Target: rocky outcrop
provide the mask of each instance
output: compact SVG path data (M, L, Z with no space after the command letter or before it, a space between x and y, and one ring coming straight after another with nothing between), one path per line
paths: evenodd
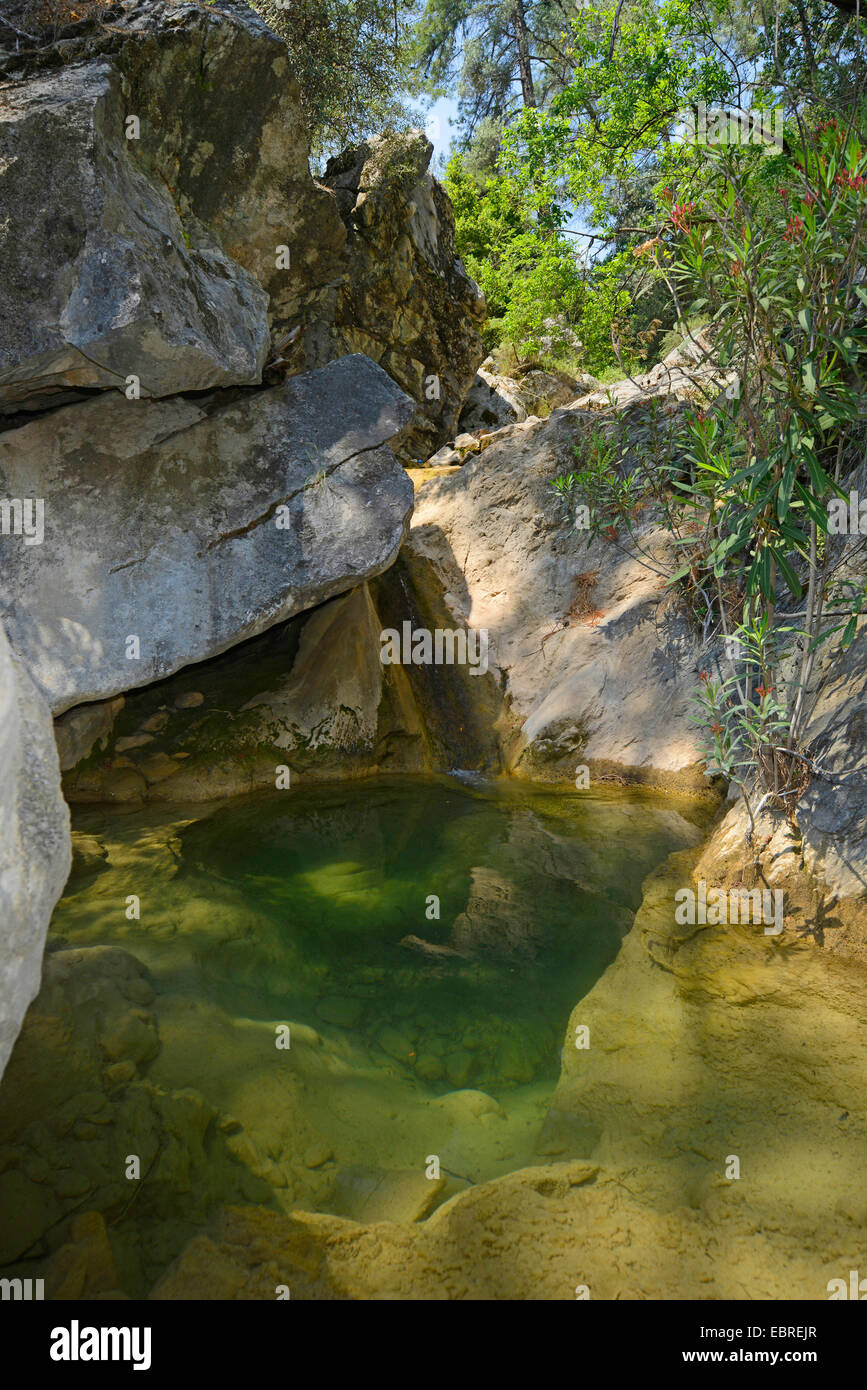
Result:
M705 331L700 330L687 337L650 370L621 380L606 387L590 388L581 398L580 403L584 408L607 409L613 404L621 408L655 398L690 401L706 406L717 398L724 387L734 384L737 379L736 373L723 369L714 358L711 343Z
M166 185L148 179L135 156L136 141L124 138L124 121L130 101L117 68L97 62L35 77L6 91L0 114L0 184L6 216L3 277L0 292L0 400L5 413L52 404L69 388L125 387L132 373L143 396L159 396L260 379L269 344L266 295L254 277L229 258L203 230L192 241ZM59 235L58 208L63 209Z
M473 381L460 413L460 428L467 431L496 430L510 423L521 423L531 416L547 417L557 407L575 404L584 409L607 409L646 403L653 398L705 402L715 396L732 378L714 362L712 346L706 333L700 330L686 338L651 369L603 387L589 372L573 376L532 361L517 364L511 376L496 372L493 358L486 359ZM436 464L454 461L441 451L430 462Z
M4 538L0 601L11 640L57 712L146 683L225 649L378 573L393 561L402 543L412 503L412 486L384 444L408 418L412 406L380 368L356 356L259 393L166 402L128 401L118 394L71 406L0 436L0 495L44 501L45 533L41 545L15 535Z
M47 700L55 715L85 701L102 701L214 654L361 583L391 563L402 543L413 490L385 444L405 423L413 406L380 368L359 357L345 357L332 329L338 284L347 271L346 234L333 194L311 178L299 99L284 46L246 5L230 0L211 7L121 0L60 18L31 8L32 27L0 29L0 191L3 207L0 307L0 575L0 613L21 669L3 655L5 817L0 840L6 927L0 976L3 1061L38 982L45 926L69 865L55 749L46 739ZM110 735L118 704L77 712L57 730L64 765L73 766ZM258 389L270 351L267 389Z
M306 781L366 774L431 770L429 741L402 667L383 665L379 658L382 622L366 585L362 585L204 664L184 669L178 675L128 695L121 715L109 701L77 708L57 721L59 745L65 750L70 741L63 721L83 722L92 710L91 721L102 733L101 746L80 744L80 756L63 764L72 770L64 781L64 794L72 803L107 801L203 801L275 786L277 767L289 767L291 776Z
M598 389L599 382L587 373L574 378L565 373L532 366L518 377L497 374L493 369L493 359L488 359L477 374L467 395L460 414L460 429L472 432L483 429L497 429L509 423L521 423L530 415L545 417L555 408L568 404Z
M7 411L49 405L83 387L125 387L133 374L144 397L259 380L268 347L269 319L278 325L314 303L337 272L344 235L330 198L309 176L305 135L298 122L298 98L283 45L245 5L173 8L151 0L115 6L111 24L83 26L66 43L62 68L40 53L11 57L0 93L0 164L6 214L0 343L0 397ZM279 245L288 246L290 264L277 269Z
M530 364L523 369L519 379L520 395L528 414L544 417L557 407L569 404L598 387L598 380L587 372L575 377L561 371Z
M477 327L485 312L483 297L455 257L453 220L446 193L427 170L432 148L421 132L369 143L332 162L323 184L310 175L308 137L286 47L246 4L230 0L207 6L166 4L164 0L119 0L110 13L85 13L63 36L62 66L46 35L43 49L18 40L15 52L0 53L0 190L6 214L0 306L0 415L65 403L94 388L115 388L154 397L260 380L270 348L269 380L361 351L379 363L416 401L416 418L401 451L410 459L433 452L453 432L461 402L483 353Z
M739 796L708 839L695 873L707 882L730 891L735 885L780 892L790 932L814 941L830 954L844 956L867 968L867 730L864 717L866 634L864 625L847 651L835 654L829 645L821 652L811 694L812 712L801 743L814 763L801 795L794 800L792 818L770 804L763 805L752 828L743 799ZM752 806L759 808L761 789L753 794Z
M549 484L557 473L574 466L574 448L600 415L572 407L479 438L463 466L437 476L425 469L412 472L418 491L410 535L396 562L369 586L295 621L292 629L131 698L107 748L77 766L65 784L75 800L200 798L272 785L278 761L305 777L353 776L374 771L474 769L491 773L506 769L523 778L572 783L585 765L593 779L629 780L705 794L708 790L692 715L702 644L659 573L672 559L665 533L643 537L661 563L650 569L625 546L601 539L588 548ZM484 673L461 664L381 665L381 633L408 622L412 629L488 631L488 668ZM626 430L634 448L648 438L650 406L642 403L608 417L609 427ZM178 708L178 700L189 691L202 695L196 709Z
M333 190L347 229L348 276L340 292L334 332L343 351L362 352L381 364L418 404L412 422L395 448L409 462L425 459L457 432L458 412L484 353L478 329L486 313L484 298L455 255L453 214L446 193L428 170L433 148L421 131L374 139L328 162L323 183Z
M71 862L68 812L61 797L59 770L48 709L22 664L15 659L0 626L0 889L0 1075L4 1068L25 1012L39 988L42 950L51 914L65 882Z
M459 418L460 430L471 432L480 429L498 429L507 424L526 420L528 412L521 398L519 383L509 378L481 368L477 373L467 394ZM436 455L431 461L436 463L440 455Z
M549 485L559 472L575 467L574 447L599 416L574 406L497 431L460 469L421 484L411 530L400 561L418 590L438 590L455 623L488 631L492 674L501 685L500 746L504 765L518 776L572 781L578 765L588 765L593 776L627 777L659 785L705 788L692 713L699 641L659 573L636 558L627 546L597 539L588 549ZM640 402L621 417L634 447L648 435L649 407ZM663 532L643 539L662 561L671 555Z
M117 717L126 703L123 695L116 698L75 707L71 709L54 721L54 729L61 771L67 771L89 756L95 748L103 749Z

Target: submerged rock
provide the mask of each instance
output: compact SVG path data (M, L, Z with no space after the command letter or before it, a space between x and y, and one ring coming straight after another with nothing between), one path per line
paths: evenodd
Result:
M44 1271L46 1297L50 1300L91 1299L113 1294L118 1298L126 1297L118 1289L119 1281L114 1257L102 1215L97 1211L87 1211L73 1218L70 1225L68 1242L55 1251L46 1264Z
M151 1010L155 995L142 964L117 946L52 951L46 958L42 988L26 1019L3 1080L3 1105L0 1111L0 1266L9 1267L22 1259L47 1261L38 1271L52 1297L91 1297L119 1287L129 1296L141 1295L189 1236L189 1222L202 1223L214 1206L226 1201L268 1201L272 1192L258 1151L237 1155L224 1126L217 1128L218 1112L196 1088L164 1088L147 1080L147 1073L160 1050L158 1024ZM139 1178L129 1177L129 1155L139 1158ZM112 1225L111 1260L106 1249L104 1222Z
M461 1191L423 1222L406 1225L372 1224L362 1209L355 1220L304 1212L282 1215L239 1209L220 1211L157 1284L153 1298L271 1298L264 1260L292 1273L292 1298L544 1298L825 1300L830 1278L846 1278L866 1212L860 1165L865 1143L864 966L836 958L788 932L778 942L755 927L679 927L674 918L675 893L699 871L694 849L678 853L648 878L644 903L616 961L571 1014L563 1052L563 1073L539 1145L551 1160ZM503 1125L490 1098L468 1091L436 1101L438 1111L460 1105L474 1129ZM465 1175L466 1161L452 1139L440 1148L445 1168ZM585 1028L589 1046L575 1047L576 1034ZM736 1252L737 1258L720 1260L720 1248Z
M108 852L104 844L98 837L77 831L72 831L72 846L73 854L71 876L83 876L99 872L105 865L108 858Z
M223 650L368 578L391 564L403 539L412 504L412 485L385 445L410 415L412 405L381 369L362 357L350 357L266 391L202 401L136 402L112 395L69 407L0 436L0 492L45 500L45 541L32 546L15 536L4 538L0 601L11 640L58 713L84 700L96 700L151 681Z
M438 1203L446 1187L444 1178L429 1179L423 1171L376 1169L358 1166L341 1169L336 1178L335 1207L338 1213L358 1221L373 1222L386 1221L408 1225L423 1220Z
M325 1021L347 1029L354 1028L358 1023L364 1011L363 1001L357 998L342 996L332 996L321 1000L317 1005L317 1013Z

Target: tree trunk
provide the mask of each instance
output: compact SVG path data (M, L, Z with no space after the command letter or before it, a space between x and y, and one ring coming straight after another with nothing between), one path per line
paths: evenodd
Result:
M515 0L513 14L523 103L525 107L535 108L537 104L534 87L530 60L528 35L523 0Z

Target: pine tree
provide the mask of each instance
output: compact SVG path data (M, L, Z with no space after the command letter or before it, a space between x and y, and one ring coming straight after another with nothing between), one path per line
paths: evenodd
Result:
M552 93L567 83L571 69L565 48L570 18L577 10L574 0L426 0L411 53L430 92L441 93L456 85L464 143L468 145L482 126L504 125L522 109L544 106Z

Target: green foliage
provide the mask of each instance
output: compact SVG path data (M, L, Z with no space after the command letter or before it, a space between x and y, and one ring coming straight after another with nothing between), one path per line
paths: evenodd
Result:
M425 0L415 35L412 54L421 74L421 84L438 96L456 86L464 143L468 143L486 120L505 126L524 105L544 105L568 79L571 66L562 31L567 27L569 8L559 0Z
M657 440L636 451L608 425L588 435L573 471L553 481L563 505L590 508L589 538L627 545L654 569L661 561L648 537L659 527L672 537L679 559L666 573L685 598L709 645L725 636L734 654L724 672L706 673L699 696L709 766L739 781L752 819L754 784L779 805L792 806L813 764L803 744L815 654L826 643L850 644L867 597L865 585L837 573L847 554L828 534L827 507L863 450L863 359L867 349L867 156L864 151L863 26L811 0L761 7L762 32L751 30L742 0L613 0L573 16L567 45L572 72L541 107L528 103L501 131L496 175L467 198L460 235L484 221L478 205L509 208L508 223L491 227L475 261L475 274L492 290L500 327L531 344L547 315L564 312L581 336L585 363L598 371L614 356L627 372L662 347L670 323L707 322L715 357L730 376L726 409L699 410L659 449ZM785 149L772 153L748 145L696 146L677 138L685 110L723 105L783 109ZM583 214L601 258L585 264L566 245L576 209ZM820 119L836 101L846 114L840 125ZM539 273L553 263L560 278Z
M671 136L683 109L700 101L711 103L728 95L732 79L712 45L714 13L720 10L724 0L709 5L691 0L636 0L627 8L611 3L583 10L572 20L569 51L573 67L571 79L544 110L523 111L504 134L504 162L521 188L541 203L567 200L584 209L599 232L614 228L619 208L634 201L634 189L648 168L688 165L693 155L684 145L672 145Z
M679 314L705 317L717 360L729 374L726 408L690 414L660 448L654 434L637 456L590 435L575 473L554 481L571 508L580 496L591 509L590 535L620 543L624 534L651 567L658 562L647 525L664 526L680 553L680 565L667 577L683 591L707 639L725 636L730 652L717 677L705 671L698 698L709 767L740 783L752 821L751 785L756 778L764 797L785 806L799 794L812 762L802 743L809 710L807 696L817 650L834 639L842 647L852 642L867 595L867 586L836 574L848 552L828 537L828 502L846 495L841 483L864 453L862 361L867 353L867 292L862 281L867 252L867 154L855 134L833 122L820 126L789 154L768 158L753 149L732 147L706 156L701 185L693 180L688 203L676 190L664 193L666 222L653 253L668 262Z
M738 670L732 675L715 678L707 671L702 671L697 698L698 712L693 718L705 735L705 755L708 766L745 788L749 787L757 767L768 752L782 745L791 732L790 711L764 682L769 659L770 626L766 615L762 615L752 624L739 627ZM804 777L800 767L794 785L799 791ZM779 784L778 791L785 796L787 788ZM784 775L786 782L791 777L786 768Z
M852 91L858 48L857 25L833 19L813 0L769 8L765 27L756 32L743 0L635 0L560 11L557 34L544 30L552 12L528 5L534 78L548 71L548 82L535 84L536 101L517 100L513 9L497 0L429 0L422 22L418 47L433 78L445 79L462 53L460 35L477 35L484 19L499 76L461 69L464 86L492 97L489 107L477 101L464 129L479 131L480 150L471 145L463 167L474 176L480 198L510 210L495 252L476 260L476 273L495 307L490 334L538 342L546 317L566 314L584 344L584 363L598 373L617 360L623 371L634 371L649 360L676 316L667 290L665 257L636 258L635 250L659 232L654 188L666 182L687 189L702 182L707 152L677 138L684 112L700 103L711 108L742 97L746 104L772 106L804 100L821 109L834 94ZM525 278L521 286L508 283L516 267ZM587 234L575 227L576 215L583 219ZM503 181L496 194L491 179ZM781 32L791 41L785 52ZM742 93L744 80L755 90Z
M832 623L829 597L839 549L827 544L828 503L859 456L864 439L859 419L863 388L859 365L867 350L867 291L860 282L867 253L867 156L857 136L831 121L804 138L796 156L767 160L741 149L711 161L704 188L688 210L682 203L671 216L680 238L676 280L693 294L691 310L711 311L719 360L737 373L739 390L729 409L695 428L691 456L695 472L690 502L701 513L707 548L704 562L715 585L733 584L742 601L742 614L733 631L743 652L740 667L714 696L714 723L726 730L727 747L716 747L715 758L745 750L747 764L756 765L768 793L781 802L799 791L802 755L798 751L807 716L806 696L816 650L838 633L843 646L852 640L864 593L851 583L843 596L844 623ZM802 623L787 617L793 601L805 600ZM718 606L725 627L726 606Z
M722 503L710 563L718 573L730 558L744 555L746 593L772 604L779 577L797 598L801 587L789 555L809 560L811 526L827 530L824 504L838 482L832 474L836 447L848 422L858 417L859 390L851 375L867 345L857 306L867 293L854 279L867 249L867 161L856 139L832 129L806 145L802 162L776 161L774 173L786 179L776 192L776 206L767 204L764 170L754 171L747 159L721 161L690 213L679 222L683 230L678 267L678 280L700 291L691 308L712 311L720 360L736 369L745 388L729 418L713 422L721 440L695 455L697 467L714 476Z
M314 154L334 153L346 145L386 128L404 127L412 122L400 96L409 84L407 53L411 0L247 0L286 44L314 142Z
M563 314L569 319L577 315L585 294L582 273L565 238L555 235L540 235L537 223L515 197L509 180L497 175L487 177L481 184L467 172L462 155L454 154L448 164L445 181L455 212L457 250L470 274L482 285L488 302L489 320L485 329L490 347L505 340L519 344L522 351L537 351L546 318Z
M557 37L557 80L549 82L545 107L526 104L498 126L497 172L467 181L467 162L450 164L448 186L457 207L458 249L485 291L491 306L490 340L509 338L537 351L548 319L565 316L583 345L582 365L601 373L616 362L624 373L639 369L652 353L653 337L674 320L659 266L632 256L637 236L655 216L653 189L661 172L695 165L695 152L670 143L677 116L690 102L715 100L728 90L730 80L712 42L713 25L724 2L634 0L627 8L612 3L572 14L568 32ZM440 17L481 13L466 0L456 7L439 0L425 12ZM569 226L578 210L596 230L592 238ZM442 45L434 51L444 63L451 49Z
M632 552L652 571L668 578L658 559L656 542L647 535L647 522L663 527L681 543L688 543L689 527L684 528L684 510L675 494L683 479L683 465L679 460L689 438L689 425L682 415L670 413L659 401L649 403L647 433L639 448L632 440L627 416L619 414L587 432L575 450L577 468L554 479L551 485L573 521L573 528L584 533L587 545L600 538L622 547L628 543Z

